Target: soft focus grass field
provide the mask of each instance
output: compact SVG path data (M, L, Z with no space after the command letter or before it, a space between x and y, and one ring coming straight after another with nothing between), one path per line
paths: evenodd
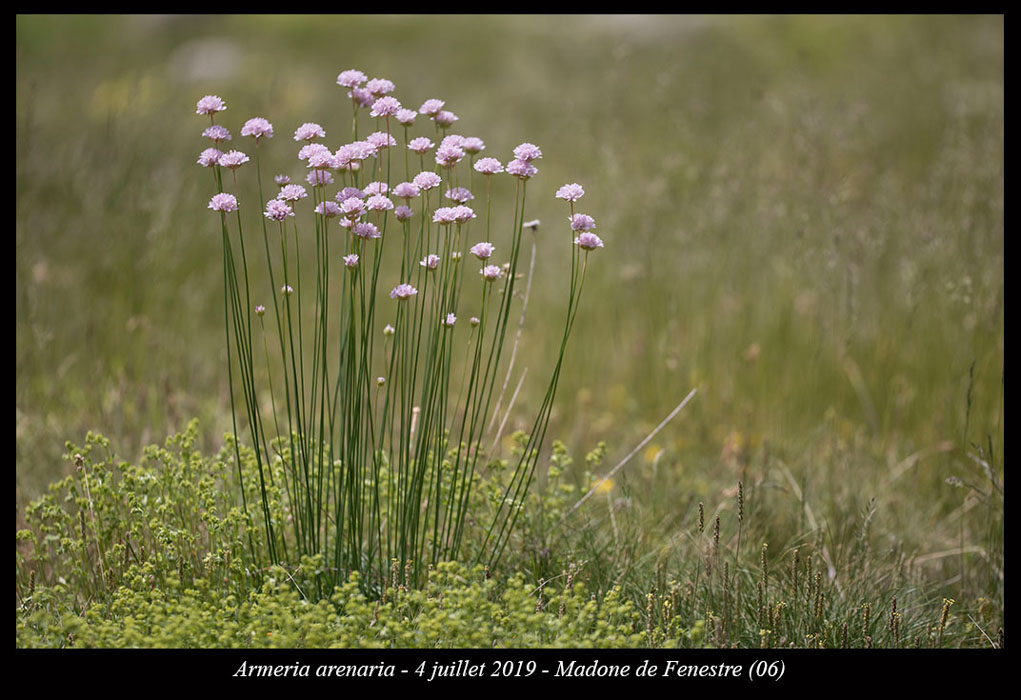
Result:
M749 486L751 512L776 555L809 540L833 560L861 534L877 551L894 552L945 595L1002 602L1002 503L973 454L1003 479L1004 261L1004 26L1002 17L291 17L20 17L16 21L16 481L19 505L72 468L61 459L64 441L98 429L127 457L198 417L205 449L218 449L231 422L226 382L218 221L207 210L210 176L195 164L205 121L194 114L195 100L210 92L224 97L235 146L250 151L236 132L245 119L260 114L276 125L276 136L262 151L265 171L300 175L290 134L303 121L317 121L333 134L347 134L351 114L336 74L347 67L395 81L397 97L410 107L437 96L461 117L454 132L484 137L488 154L503 159L523 140L543 147L525 218L541 218L540 237L563 234L564 206L552 196L564 182L581 182L605 245L590 270L550 429L578 455L605 440L611 467L694 386L698 397L642 456L617 475L611 493L587 506L592 524L617 538L613 571L623 571L691 527L698 501L724 516L724 539L736 537L734 496L739 478ZM548 253L541 247L519 366L530 370L518 404L521 428L535 412L551 365L550 337L564 316L566 245ZM633 549L620 546L621 531L633 534Z

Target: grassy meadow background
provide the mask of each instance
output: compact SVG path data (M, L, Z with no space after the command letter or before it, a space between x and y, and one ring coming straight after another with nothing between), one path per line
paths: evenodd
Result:
M625 579L628 570L674 567L703 502L729 544L737 536L735 485L742 479L757 530L749 552L766 540L778 562L795 547L808 546L837 568L851 547L863 545L934 598L950 597L992 636L1003 620L1003 501L974 455L1003 481L1004 261L1004 26L1002 17L882 17L490 16L87 16L19 16L16 21L16 480L18 509L74 468L62 458L65 442L98 430L128 459L198 417L200 447L218 450L231 423L225 367L219 223L207 209L210 175L196 164L206 120L194 114L198 98L217 93L229 106L217 121L235 133L230 146L252 151L237 130L252 115L269 118L277 134L261 148L264 172L302 175L291 134L302 121L321 122L333 147L347 140L351 110L336 75L349 67L392 80L406 107L438 96L460 117L452 132L483 137L487 154L505 161L516 144L529 140L543 148L524 217L541 219L536 275L517 366L530 368L511 423L525 429L537 410L554 359L550 345L563 319L569 262L566 245L543 250L543 237L562 236L566 207L552 195L563 183L580 182L587 192L578 209L594 216L606 248L593 256L549 431L576 456L571 478L582 484L585 452L606 441L605 474L694 387L695 400L583 510L576 531L605 542L600 566L589 565L594 587ZM543 551L522 551L507 565L538 571ZM980 629L969 628L959 643L988 646Z

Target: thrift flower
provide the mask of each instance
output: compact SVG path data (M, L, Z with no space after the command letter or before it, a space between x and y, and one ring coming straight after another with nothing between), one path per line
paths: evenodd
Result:
M495 248L490 242L481 242L471 247L469 252L476 256L479 260L486 260L494 253Z
M281 291L285 296L289 296L293 294L293 288L289 285L285 285L281 287Z
M326 154L331 154L330 150L324 145L317 143L310 143L305 145L298 151L298 160L309 160L313 155Z
M398 284L390 293L390 298L394 299L405 300L412 296L417 295L418 291L414 287L409 284Z
M356 254L350 254L343 257L344 265L349 268L353 268L357 266L359 261L359 256Z
M405 221L410 219L414 214L413 210L409 207L405 205L400 205L394 209L394 214L398 221Z
M388 190L387 183L376 181L370 183L365 186L363 191L365 196L377 194L385 194Z
M445 194L445 196L455 202L462 203L462 204L475 198L467 188L460 187L449 189Z
M448 313L442 323L445 327L449 328L453 327L456 321L456 316L452 313Z
M367 239L377 239L381 237L381 234L374 224L366 222L355 223L352 231L356 236Z
M267 218L275 221L282 222L289 216L294 217L293 209L285 202L279 199L272 199L267 202L264 215Z
M412 126L418 114L413 110L411 110L403 108L397 111L396 118L403 126Z
M380 211L391 210L395 207L390 199L383 195L371 195L366 202L366 207L371 211Z
M196 114L214 114L217 112L225 110L226 106L222 99L214 95L208 95L198 100Z
M469 321L470 324L473 328L478 326L480 324L480 320L478 317L472 316Z
M444 146L441 145L437 150L435 157L436 162L443 167L451 167L461 160L466 155L464 150L457 146L450 145Z
M325 170L314 170L306 176L306 182L313 186L322 186L333 183L334 179L331 173Z
M366 90L375 97L378 97L393 92L395 88L394 83L386 79L376 78L368 81L365 86Z
M222 152L215 148L206 148L200 155L197 163L205 167L209 167L218 164L219 158L223 155Z
M408 145L409 149L421 155L432 149L435 144L431 140L426 137L418 137L411 140Z
M339 204L342 212L350 218L360 218L365 212L365 202L359 197L349 197Z
M422 259L419 264L429 270L435 270L438 266L440 260L439 256L433 254L429 254Z
M435 122L442 128L446 128L450 126L459 119L453 112L444 110L436 114L434 118Z
M285 201L297 201L300 199L306 198L308 195L304 187L296 184L288 184L283 186L277 196L277 199Z
M213 125L203 130L203 136L218 144L222 141L228 141L232 139L230 132L225 128L219 125Z
M476 218L476 215L471 208L463 205L460 205L453 208L453 212L454 220L459 223L463 223L471 219Z
M208 208L215 211L226 212L232 212L238 210L238 203L235 196L227 193L218 193L212 197L209 203Z
M474 169L479 172L488 175L496 174L504 172L504 167L497 159L489 157L481 159L474 164Z
M491 282L502 277L502 272L501 268L495 265L487 265L480 270L481 275L486 282Z
M366 108L371 106L375 100L374 95L366 89L357 87L348 92L348 96L361 107Z
M242 128L240 132L242 136L251 136L255 138L257 142L260 138L264 137L271 138L273 135L273 125L267 120L260 117L256 117L248 120Z
M527 161L516 159L507 164L506 171L510 174L521 179L528 179L532 177L539 171Z
M397 145L397 141L393 136L383 132L375 132L366 137L366 140L377 150L388 147Z
M422 190L428 190L439 185L441 181L441 177L430 171L424 171L413 177L413 182Z
M367 76L360 71L351 69L353 70L345 70L339 74L336 81L339 86L350 88L355 88L367 80Z
M539 147L533 144L527 142L521 144L515 148L513 152L516 159L528 162L542 157L542 153Z
M290 183L290 177L284 174L279 174L274 177L275 182L278 186L282 187Z
M361 199L366 195L358 188L349 186L338 192L335 198L338 202L342 202L347 199L353 197Z
M475 137L467 137L461 145L461 146L468 154L475 154L480 152L485 149L485 145L482 139Z
M315 212L323 215L327 218L331 218L339 215L342 213L338 204L332 201L323 201L315 207Z
M456 213L453 207L440 207L433 213L433 222L443 225L448 225L456 221Z
M594 218L585 214L577 213L568 218L572 230L577 231L587 231L596 228Z
M572 203L578 201L584 194L583 188L577 183L566 184L557 190L556 197Z
M376 118L394 116L398 114L402 107L399 101L392 97L381 97L374 102L371 108L370 116Z
M219 165L230 169L235 170L245 163L249 161L249 157L241 151L233 150L227 153L222 155L219 160Z
M394 327L390 324L387 324L383 330L383 335L388 337L394 335L395 331Z
M420 188L413 183L403 182L397 185L396 185L393 191L394 196L407 200L420 196Z
M265 306L261 305L257 305L254 310L256 315L260 317L262 317L265 313Z
M419 109L420 113L431 117L434 116L440 112L445 104L444 101L436 99L428 99L423 103Z
M313 123L304 123L296 129L294 136L294 140L299 141L312 141L316 139L325 137L325 132L319 124Z
M603 242L596 234L589 232L584 232L574 239L575 244L586 251L590 251L596 248L603 248L604 246Z

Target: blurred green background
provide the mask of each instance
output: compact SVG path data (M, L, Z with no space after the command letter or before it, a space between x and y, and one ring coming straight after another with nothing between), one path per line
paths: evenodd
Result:
M274 123L277 135L262 150L264 174L301 175L291 134L302 121L321 122L333 148L348 140L351 110L335 76L349 67L392 80L407 107L436 96L461 117L452 132L483 137L489 154L506 162L514 145L529 140L544 150L525 215L543 220L533 296L517 367L530 367L513 427L526 427L541 400L565 308L568 263L563 203L552 196L561 184L579 181L588 193L577 208L595 217L606 247L593 257L549 433L580 452L605 439L613 465L696 386L698 397L635 463L618 475L619 489L651 510L646 523L667 533L697 499L728 509L738 477L775 490L793 506L772 514L781 533L802 527L805 512L840 529L878 496L876 527L916 551L977 542L989 550L988 521L961 525L968 497L944 480L974 473L967 445L978 442L1002 470L1004 330L1004 26L1002 17L484 16L18 16L16 23L16 480L19 504L71 468L61 458L64 442L102 431L126 458L199 416L206 449L218 447L231 424L225 369L219 223L207 209L210 175L196 164L206 120L194 114L198 98L216 93L229 104L218 120L235 134L231 147L253 150L238 132L245 119L259 114Z

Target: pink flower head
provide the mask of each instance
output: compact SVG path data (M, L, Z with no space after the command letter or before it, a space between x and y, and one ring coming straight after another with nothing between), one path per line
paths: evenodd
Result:
M472 327L476 327L480 324L480 320L478 317L472 316L469 321L469 322Z
M439 207L434 213L432 221L443 225L448 225L456 221L456 213L453 207Z
M296 129L294 136L294 140L299 141L307 141L311 142L317 138L321 138L325 137L325 132L319 124L313 123L304 123Z
M502 277L502 271L500 267L495 265L487 265L480 270L480 274L485 281L491 282Z
M361 189L349 186L338 192L335 198L337 202L342 202L347 199L353 197L360 199L364 197L365 195Z
M203 136L218 144L223 141L228 141L232 139L230 132L225 128L219 125L213 125L203 130Z
M451 167L464 158L466 154L460 147L451 145L445 146L441 145L437 150L435 157L436 162L443 167Z
M475 155L485 149L485 145L483 140L477 137L467 137L461 145L461 146L467 153Z
M474 164L474 169L479 172L488 175L496 174L504 172L504 167L497 159L489 157L481 159Z
M413 110L412 110L401 108L396 114L397 119L403 126L412 126L418 114Z
M294 213L292 207L288 205L285 201L278 199L272 199L267 202L264 215L267 219L282 222L289 216L293 217Z
M521 144L515 148L513 152L516 159L528 162L542 157L542 153L539 147L533 144L527 142Z
M432 171L424 171L413 177L413 182L422 190L428 190L439 185L442 179Z
M495 248L490 242L481 242L471 247L469 252L476 256L479 260L486 260L494 253Z
M516 159L508 163L506 167L506 172L518 178L527 180L532 177L539 171L527 161Z
M586 251L590 251L595 249L605 247L602 241L596 234L589 232L584 232L579 234L574 240L575 244Z
M282 187L290 183L290 179L288 175L283 174L279 174L274 177L275 182L278 186Z
M400 205L395 208L394 213L395 217L400 221L404 221L408 220L412 217L414 213L412 209L405 205Z
M296 184L288 184L283 186L277 196L278 200L294 202L307 197L308 195L304 187Z
M212 197L208 205L209 209L222 212L232 212L238 210L238 203L235 196L227 193L218 193Z
M205 167L209 167L218 164L219 158L223 155L222 152L215 148L206 148L200 155L197 163Z
M249 157L241 151L233 150L227 153L222 155L219 160L219 165L230 169L235 170L245 163L249 161Z
M407 182L403 182L397 185L396 185L393 191L394 196L407 200L420 196L420 188L413 183Z
M395 116L402 108L401 104L396 98L385 96L375 100L371 108L370 116L375 118Z
M293 287L289 285L283 285L281 288L281 293L285 296L291 296L293 293Z
M328 148L322 144L318 143L309 143L303 146L302 146L298 153L298 160L308 160L312 155L325 153L329 154L330 152Z
M247 121L242 128L240 132L242 136L251 136L258 140L263 137L271 138L273 135L273 126L266 118L256 117Z
M356 254L351 254L343 257L344 265L349 268L353 268L357 266L359 261L359 256Z
M436 99L428 99L423 103L419 109L420 113L431 117L439 113L445 104L444 101Z
M463 205L460 205L453 208L453 212L454 220L458 223L463 223L471 219L476 218L476 215L471 208Z
M419 291L409 284L398 284L390 293L390 298L393 299L405 300L417 294Z
M197 104L196 114L213 114L226 109L226 105L220 97L213 95L207 95L200 99Z
M373 223L361 222L355 224L352 231L356 236L367 239L377 239L381 237L381 234Z
M456 316L452 313L448 313L442 323L446 328L452 328L456 321Z
M327 218L331 218L339 215L342 213L337 203L332 201L323 201L315 207L315 212L323 215Z
M446 136L441 140L440 147L451 146L461 147L466 140L463 136L455 134L451 134Z
M438 266L440 260L439 256L433 254L429 254L422 259L419 264L429 270L435 270Z
M375 78L368 81L365 86L366 90L375 97L379 97L386 94L393 92L395 88L394 83L387 79Z
M355 70L346 70L340 73L336 81L339 86L350 88L355 88L367 80L367 76L359 70Z
M447 128L459 119L453 112L443 110L436 114L434 118L435 122L442 128Z
M397 141L393 136L383 132L375 132L366 137L366 139L376 150L397 145Z
M257 305L254 310L257 316L262 317L265 313L265 306L263 305Z
M375 100L373 94L366 89L356 87L348 92L348 96L361 107L366 108L371 106Z
M322 186L333 183L334 179L331 173L326 170L312 170L305 178L307 183L313 186Z
M357 224L357 220L346 217L344 217L339 220L339 225L344 228L351 229Z
M418 137L411 140L408 145L409 149L421 155L432 149L435 144L427 137Z
M595 222L593 218L585 214L578 213L568 218L572 230L581 232L582 231L588 231L595 228Z
M360 197L350 197L341 202L340 207L343 213L350 218L359 218L365 213L365 204Z
M321 169L326 169L336 167L336 160L333 154L328 148L323 147L322 149L311 152L308 156L308 168Z
M468 189L463 187L458 187L448 190L445 194L446 197L451 200L462 204L466 202L474 199L474 197Z
M359 161L363 161L376 155L377 150L377 146L370 141L366 140L352 142L346 146L351 150L352 158Z
M376 194L369 197L366 202L366 207L371 211L379 211L392 210L394 206L391 200L385 196L380 194Z
M576 183L566 184L556 191L556 197L572 203L578 201L585 193L582 187Z

